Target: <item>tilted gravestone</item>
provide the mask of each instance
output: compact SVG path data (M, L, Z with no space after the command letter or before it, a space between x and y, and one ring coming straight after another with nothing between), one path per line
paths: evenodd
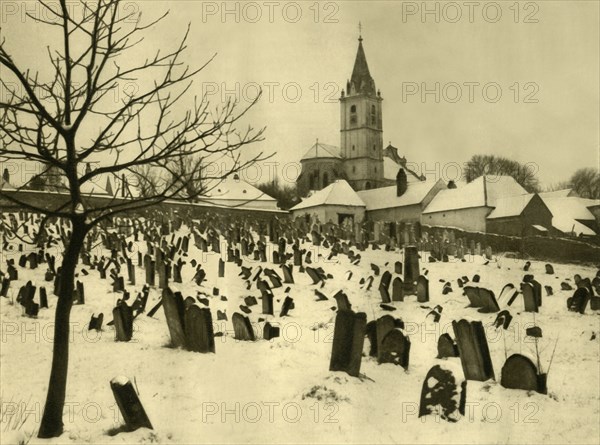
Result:
M338 310L351 310L352 305L349 301L347 294L346 294L341 290L334 295L334 299L335 299L337 304Z
M289 312L293 307L293 300L291 297L287 296L286 297L282 305L281 311L279 316L282 317L287 316Z
M468 321L463 319L458 321L453 321L452 323L464 373L466 379L471 380L485 381L489 379L494 379L494 373L484 328L481 321Z
M481 303L481 307L478 311L482 313L490 313L499 312L500 308L495 297L494 292L488 289L484 288L477 288L477 292L479 296L479 302Z
M96 314L93 314L89 323L88 330L94 330L101 331L103 320L103 313L101 313L97 316L94 315Z
M203 308L196 304L193 304L185 310L185 333L187 349L195 352L206 353L210 352L215 353L215 347L214 334L211 313L209 308Z
M111 389L124 420L129 431L133 431L142 427L154 429L139 399L136 391L129 379L123 376L119 376L112 379L110 383Z
M366 325L366 313L355 313L352 311L338 311L335 320L334 334L330 364L329 371L343 371L352 376L359 377Z
M162 295L163 307L171 339L171 345L176 348L181 347L185 347L186 343L186 337L184 331L184 320L185 306L183 298L178 291L175 295L168 286L167 288L163 289Z
M448 369L444 369L439 365L434 365L428 372L424 380L420 398L419 417L421 417L435 413L439 414L441 418L449 422L456 422L464 415L465 411L467 382L463 379L459 385L452 371Z
M379 289L381 298L383 303L390 303L391 299L389 293L389 288L392 276L389 271L385 271L382 276L380 282Z
M437 346L438 354L437 358L458 357L459 355L458 346L450 336L448 333L444 333L439 337Z
M232 317L232 321L234 329L234 337L236 340L247 341L255 341L255 335L252 326L248 317L241 314L237 312L235 312Z
M546 379L546 374L538 374L538 370L532 360L525 356L520 354L512 354L506 361L501 372L501 385L506 388L513 389L518 389L536 391L543 394L547 394Z
M376 328L377 352L378 362L380 359L380 354L382 350L382 344L383 340L388 333L396 327L396 323L394 318L390 315L385 315L376 320Z
M378 349L378 363L391 363L402 366L406 370L409 364L410 346L410 340L403 333L400 329L394 328L387 333L381 342L380 349Z

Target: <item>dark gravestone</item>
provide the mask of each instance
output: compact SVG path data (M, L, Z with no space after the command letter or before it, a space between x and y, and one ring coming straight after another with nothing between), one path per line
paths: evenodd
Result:
M225 263L220 257L218 264L218 277L222 277L221 278L225 276Z
M380 282L379 289L381 297L383 303L390 303L391 299L389 293L389 288L392 276L389 271L385 271L382 276Z
M215 345L211 311L207 308L203 308L196 304L192 304L185 312L185 330L186 344L188 349L195 352L206 353L210 352L215 353Z
M350 311L352 306L349 301L347 294L346 294L341 290L334 295L334 299L336 300L338 310L345 310Z
M550 264L546 264L545 266L546 274L554 274L554 270L552 265Z
M572 297L567 299L567 307L569 311L578 312L582 314L584 313L587 306L587 304L590 299L590 295L588 289L584 287L578 287L575 291Z
M512 316L508 310L504 310L500 312L499 312L494 322L494 326L497 328L501 327L506 330L509 327L513 317Z
M417 297L417 301L421 303L428 302L429 300L429 281L427 277L420 275L417 280L417 285L416 289Z
M280 313L280 317L282 317L287 316L290 310L292 309L293 305L293 300L291 297L287 296L286 297L282 305L282 307Z
M48 305L47 292L45 288L46 287L40 287L40 298L39 296L40 302L40 308L48 308Z
M283 264L282 269L284 277L284 283L289 284L293 284L294 280L291 267L288 267L290 266Z
M523 295L524 307L526 312L538 312L538 306L537 301L533 284L524 281L521 285L521 291Z
M271 291L263 291L262 294L262 313L264 314L273 315L274 313L273 300L274 297Z
M263 338L268 341L275 338L279 337L280 333L280 328L278 327L273 326L268 322L264 324L263 331Z
M129 431L133 431L143 427L153 429L152 425L144 409L132 384L128 378L121 376L112 379L110 385L117 404Z
M377 344L378 362L380 359L380 353L382 350L382 342L386 335L397 326L394 318L390 315L385 315L376 320L376 334Z
M94 330L101 331L102 326L103 322L103 313L100 313L97 317L93 314L92 316L89 323L88 330Z
M395 277L392 283L392 301L404 301L403 284L402 279L399 277Z
M127 342L131 340L133 332L133 313L131 308L123 300L119 300L116 306L113 310L113 317L115 329L115 341L120 342Z
M441 418L449 422L457 422L465 413L466 392L467 384L466 380L462 381L459 386L453 373L449 370L444 369L439 365L435 365L429 371L425 377L421 393L419 413L419 418L434 413L438 413Z
M437 358L458 357L459 355L458 346L453 340L448 333L444 333L439 337L437 347L438 353Z
M409 364L410 344L410 340L403 334L401 330L395 328L388 332L381 343L380 349L378 349L378 363L391 363L402 366L406 370Z
M186 337L184 331L184 319L185 307L183 299L180 293L174 294L168 287L163 290L162 295L163 307L171 339L171 345L175 348L184 347L186 343Z
M479 295L479 300L481 304L481 309L480 307L479 312L484 313L491 313L498 312L500 309L495 297L494 292L485 288L478 288L477 291Z
M520 354L512 354L506 361L501 372L501 385L506 388L513 389L519 389L531 391L536 391L543 394L547 394L546 379L546 374L539 374L535 365L528 357Z
M330 366L329 371L343 371L352 376L359 377L366 325L366 313L355 313L351 311L338 311L336 316Z
M406 246L404 254L404 282L405 290L410 294L414 293L414 284L418 277L420 272L419 265L419 258L418 251L416 246Z
M234 329L234 338L238 340L245 341L255 341L255 335L252 326L248 317L237 312L232 315L232 321Z
M477 321L470 322L463 319L459 321L453 321L452 323L464 373L466 379L471 380L485 381L494 378L494 373L484 328L482 322Z
M400 261L396 261L394 264L394 273L400 275L402 274L402 264Z

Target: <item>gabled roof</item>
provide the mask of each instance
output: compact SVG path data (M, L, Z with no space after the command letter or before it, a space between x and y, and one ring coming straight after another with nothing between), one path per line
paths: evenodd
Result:
M527 194L526 190L521 186L511 176L494 176L492 177L482 176L462 186L457 183L458 187L454 189L446 189L439 192L423 212L424 214L478 207L495 207L498 199L504 197Z
M586 235L595 235L595 232L580 221L584 221L595 222L595 217L587 208L592 200L576 197L542 197L542 199L553 214L552 226L564 233L569 233L573 232L577 235L583 234Z
M209 191L206 193L206 197L226 201L277 201L273 198L252 185L236 176L237 177L229 177L212 187L209 187Z
M422 203L427 195L436 185L443 186L444 182L440 179L437 181L416 181L408 183L408 187L405 193L398 197L396 185L368 190L359 191L358 195L366 205L367 211L408 206Z
M345 180L338 180L323 189L314 193L292 208L291 211L314 207L328 205L337 205L357 207L365 207L365 204L359 196Z
M321 143L317 141L303 156L301 160L311 159L318 158L333 158L342 159L340 148L332 145L326 144Z
M385 155L383 157L384 179L391 180L395 180L397 175L400 168L403 168L407 174L407 179L408 183L415 182L421 182L422 180L415 172L410 169L406 167L406 162L403 164L399 164L389 157Z
M521 215L524 210L536 194L524 194L514 196L497 198L496 203L496 207L487 217L487 219L493 219L517 216Z

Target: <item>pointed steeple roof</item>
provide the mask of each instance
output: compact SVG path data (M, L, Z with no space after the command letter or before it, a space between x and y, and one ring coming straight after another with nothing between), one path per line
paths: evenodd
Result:
M359 94L369 94L376 95L376 90L375 83L369 71L365 53L362 43L363 40L362 35L359 35L359 44L351 79L348 86L348 95Z

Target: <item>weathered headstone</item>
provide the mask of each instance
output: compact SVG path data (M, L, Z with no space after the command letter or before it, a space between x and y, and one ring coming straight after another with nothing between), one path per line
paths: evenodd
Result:
M424 380L421 395L419 413L419 418L434 413L439 414L441 418L449 422L457 422L465 413L465 409L467 382L464 379L459 385L451 370L444 369L439 365L434 365L428 372Z
M203 308L196 304L193 304L185 310L185 335L187 348L192 351L202 353L215 352L215 345L213 328L211 312L209 308Z
M466 379L471 380L485 381L494 378L494 373L484 328L481 321L468 321L464 319L457 321L453 321L452 323L464 373Z
M354 377L359 377L366 324L366 313L355 313L352 311L338 311L336 316L330 366L329 371L343 371Z

